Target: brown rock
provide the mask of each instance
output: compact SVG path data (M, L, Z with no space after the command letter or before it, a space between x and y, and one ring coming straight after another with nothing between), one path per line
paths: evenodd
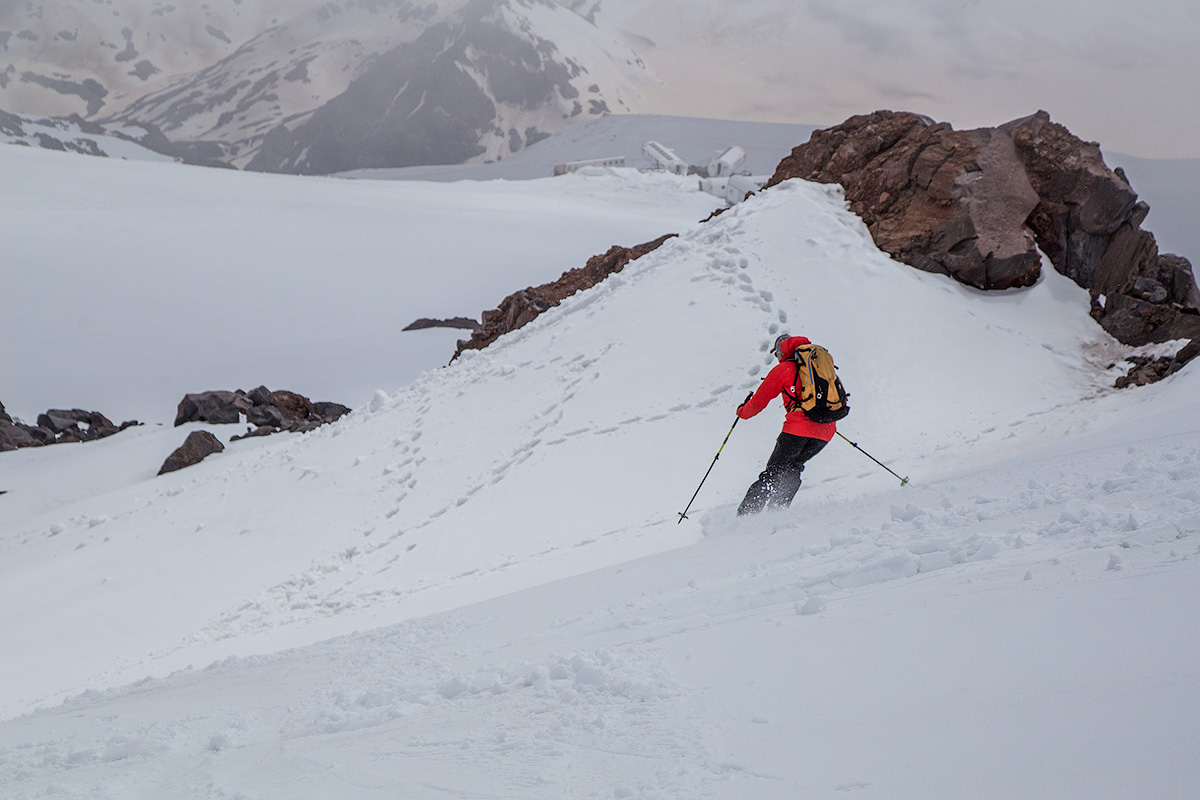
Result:
M241 390L231 391L214 391L186 395L180 403L175 424L179 425L191 421L205 421L213 424L236 423L242 414L250 424L259 427L253 435L268 435L277 431L306 432L339 419L350 412L349 408L338 403L324 402L315 403L297 393L285 390L272 391L263 385L248 392Z
M280 411L286 424L290 426L308 420L312 414L312 404L309 399L296 393L285 390L271 391L271 404Z
M991 129L959 132L914 114L881 111L847 120L843 125L813 134L810 142L795 149L781 164L767 186L795 177L843 185L850 208L862 217L878 246L895 258L923 270L951 275L960 281L986 290L1032 285L1041 270L1032 234L1024 223L1039 201L1036 193L1025 176L1010 136Z
M209 455L223 451L225 447L214 435L207 431L194 431L189 434L184 443L167 458L157 474L160 475L187 467L198 463Z
M332 423L351 412L350 408L338 403L330 402L314 402L312 405L312 415L324 423Z

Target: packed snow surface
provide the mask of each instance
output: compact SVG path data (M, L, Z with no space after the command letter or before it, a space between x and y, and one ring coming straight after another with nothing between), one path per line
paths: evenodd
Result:
M363 356L374 318L346 300L325 311L350 355L305 359L315 384L350 385L342 370L368 369L382 388L341 422L306 435L242 441L186 471L152 477L187 431L149 425L92 444L0 453L0 608L6 654L0 668L0 785L11 798L399 798L1188 797L1200 781L1193 745L1200 733L1200 605L1200 381L1190 368L1157 386L1121 391L1110 388L1127 354L1089 319L1086 293L1051 269L1029 290L985 294L894 262L878 251L836 188L790 181L699 225L488 348L414 377ZM480 184L426 184L307 181L176 171L143 204L163 225L140 232L163 257L250 262L296 233L310 236L280 260L303 265L306 249L355 245L378 260L310 288L320 298L378 274L381 257L429 295L432 284L415 219L408 238L345 210L432 209L430 227L462 210L523 196L545 211L586 196L622 218L648 216L647 193L694 201L691 187L624 170L581 175L566 183ZM739 520L733 510L768 455L783 415L777 404L735 428L685 522L678 517L734 421L733 410L771 367L770 342L783 330L808 336L833 351L854 409L840 430L912 483L906 487L839 438L811 462L793 508ZM557 238L549 223L522 228L516 213L510 227L463 224L446 246L530 254ZM71 317L58 296L27 293L23 324ZM457 267L448 280L470 293L500 257ZM54 239L56 204L46 200L19 225ZM190 303L193 285L163 268L182 301L155 296L165 317ZM168 216L164 185L192 199L185 218ZM94 317L94 339L126 335L121 319ZM20 162L50 183L66 161ZM92 175L95 190L118 191L127 172ZM271 368L270 350L238 363ZM153 368L172 366L165 350L150 352ZM115 398L115 379L94 377ZM176 226L192 238L172 247Z

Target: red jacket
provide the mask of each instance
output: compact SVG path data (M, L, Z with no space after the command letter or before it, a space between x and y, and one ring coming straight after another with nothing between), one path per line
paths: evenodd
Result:
M797 364L790 358L798 346L812 343L806 337L796 336L784 340L780 345L781 361L768 374L758 389L748 401L738 409L737 416L742 419L749 419L761 412L771 400L780 395L786 389L789 394L793 391L793 385L799 392L799 387L796 383ZM828 441L832 439L836 431L836 423L817 423L812 421L800 410L787 413L782 432L798 436Z

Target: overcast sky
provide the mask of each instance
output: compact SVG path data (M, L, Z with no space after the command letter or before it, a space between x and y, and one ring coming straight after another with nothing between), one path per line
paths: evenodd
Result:
M605 12L624 29L650 39L635 45L664 84L655 100L663 113L833 125L853 114L884 108L922 112L960 128L994 125L1044 109L1082 138L1099 141L1105 149L1149 157L1200 157L1200 0L796 0L602 0Z

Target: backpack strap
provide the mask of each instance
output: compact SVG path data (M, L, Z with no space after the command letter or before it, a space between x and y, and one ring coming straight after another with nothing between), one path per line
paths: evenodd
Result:
M799 355L799 348L797 348L789 359L795 364L796 370L793 381L792 389L790 394L785 386L781 392L789 402L786 404L789 412L800 408L801 399L800 394L797 390L800 376L801 362Z

